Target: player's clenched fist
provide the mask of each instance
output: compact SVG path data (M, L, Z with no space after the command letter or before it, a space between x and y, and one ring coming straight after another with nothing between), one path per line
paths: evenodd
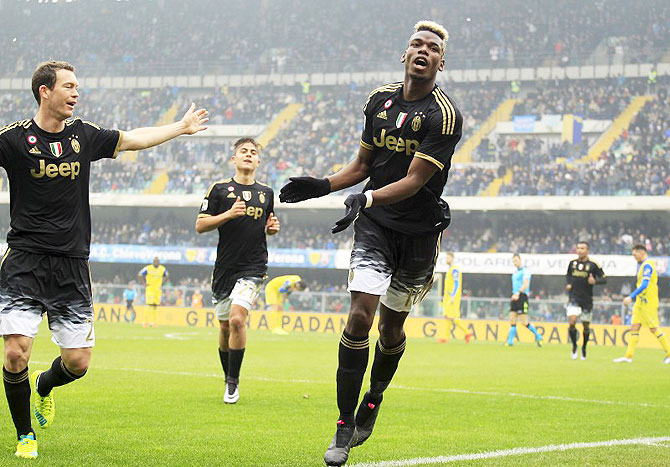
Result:
M234 219L245 215L246 210L246 206L245 202L241 200L239 196L238 196L235 202L229 210L227 211L230 219Z
M273 235L279 232L280 228L280 223L277 217L276 217L273 212L268 218L265 230L268 235Z

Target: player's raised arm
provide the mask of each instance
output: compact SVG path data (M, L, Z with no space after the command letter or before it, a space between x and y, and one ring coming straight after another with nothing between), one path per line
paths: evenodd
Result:
M197 109L193 102L181 120L170 124L156 127L145 127L123 132L118 151L133 150L140 150L149 148L158 145L182 135L190 135L206 129L205 123L208 121L208 113L206 109Z
M310 199L324 196L332 192L341 190L355 185L368 178L373 155L372 151L361 146L356 158L335 174L322 179L311 177L291 177L289 182L281 188L279 198L281 202L294 203Z

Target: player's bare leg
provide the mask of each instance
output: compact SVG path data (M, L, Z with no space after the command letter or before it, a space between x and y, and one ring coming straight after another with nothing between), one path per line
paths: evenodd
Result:
M379 301L380 296L359 292L351 292L351 306L346 327L340 341L338 354L337 387L337 402L340 413L336 432L330 445L324 455L324 459L327 465L341 466L346 462L350 448L356 443L355 412L369 356L369 344L368 337Z
M229 323L230 329L228 353L229 353L228 374L226 378L227 384L227 389L224 398L224 402L233 404L237 402L239 398L239 390L238 388L240 371L244 355L246 344L246 321L248 312L244 307L234 304L231 306Z
M354 446L358 446L367 440L371 434L379 412L379 408L383 398L383 393L390 383L397 369L400 360L404 352L406 339L403 327L409 312L397 312L381 304L380 309L379 331L380 336L375 349L375 354L370 377L370 389L366 392L356 413L356 422L357 438Z

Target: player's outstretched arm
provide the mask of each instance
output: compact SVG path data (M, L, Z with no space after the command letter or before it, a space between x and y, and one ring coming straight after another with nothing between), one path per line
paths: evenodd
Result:
M331 231L333 234L345 230L354 220L360 211L373 205L385 205L392 204L410 197L416 194L430 179L439 168L432 163L423 159L414 157L411 163L406 176L399 180L374 191L349 195L344 203L346 207L345 216L336 222Z
M207 110L203 109L196 110L195 104L193 102L181 120L170 124L156 127L145 127L123 132L123 136L119 147L119 151L132 150L140 150L149 148L163 143L181 135L187 135L194 134L207 128L204 124L209 120Z
M324 196L332 192L353 186L368 178L373 152L360 146L357 157L337 173L326 178L320 179L312 177L291 177L289 182L281 188L279 198L281 202L290 203L294 203L310 199Z

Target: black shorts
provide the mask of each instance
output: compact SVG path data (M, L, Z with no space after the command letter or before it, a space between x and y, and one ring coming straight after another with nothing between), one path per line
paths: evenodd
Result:
M383 227L362 213L354 222L354 242L351 255L350 264L349 291L361 292L382 296L381 303L396 311L410 311L412 306L420 302L431 288L438 253L441 233L418 236L405 234Z
M87 259L27 252L22 250L8 249L0 267L0 326L3 334L20 334L32 337L36 334L35 324L40 322L43 313L47 313L49 326L56 342L63 347L74 348L92 346L94 341L94 335L92 331L93 313L91 290L90 270Z
M568 305L568 306L572 306L581 308L582 313L591 313L593 308L593 302L583 301L585 300L580 300L570 299Z
M127 308L129 308L133 307L133 304L134 300L126 300L126 304Z
M519 300L510 300L510 311L515 312L519 314L524 314L528 313L529 302L527 294L523 293L519 293Z

